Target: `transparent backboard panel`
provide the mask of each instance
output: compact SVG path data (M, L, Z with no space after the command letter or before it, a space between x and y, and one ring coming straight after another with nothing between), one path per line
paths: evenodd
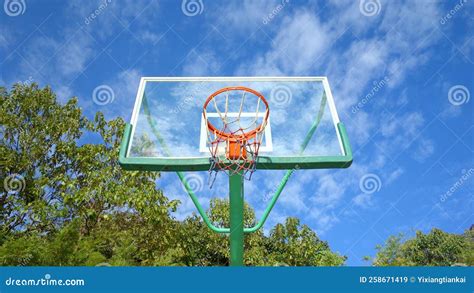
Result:
M249 78L180 78L143 78L138 93L134 111L132 115L132 138L128 151L128 157L182 158L209 157L206 135L206 125L203 119L203 106L209 95L224 87L241 86L250 88L262 94L268 102L270 114L263 138L259 156L285 157L292 156L337 156L344 155L336 125L339 121L327 80L323 78ZM251 117L258 116L258 122L263 119L264 108L256 109L257 99L249 95L245 100L244 106L240 108L241 94L236 92L228 97L229 109L241 109L242 113ZM225 96L219 96L215 98L221 113L225 105ZM208 113L209 119L219 124L219 111Z

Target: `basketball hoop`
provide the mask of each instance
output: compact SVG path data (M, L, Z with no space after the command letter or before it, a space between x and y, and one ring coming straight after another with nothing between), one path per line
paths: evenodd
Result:
M230 175L241 172L249 180L256 167L259 150L269 115L269 108L268 103L262 94L250 88L242 86L236 86L234 87L226 87L219 90L210 95L205 102L203 108L203 116L207 126L207 133L209 149L211 156L211 165L210 172L223 170L228 172ZM217 115L218 122L212 123L207 113L212 100ZM251 106L245 103L247 94L251 94L256 99L256 103L254 111L247 110ZM217 99L221 94L225 94L224 106L224 110L219 109ZM234 103L229 103L229 98L234 99L239 92L243 93L241 94L239 106ZM232 112L232 106L237 108Z

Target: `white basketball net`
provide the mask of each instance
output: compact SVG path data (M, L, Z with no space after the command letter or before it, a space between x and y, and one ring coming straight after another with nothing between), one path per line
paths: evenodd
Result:
M208 145L211 156L211 165L210 170L212 179L212 173L224 170L230 175L241 172L246 178L250 180L252 174L255 170L260 146L268 119L269 111L267 104L263 97L247 91L247 88L241 87L223 88L221 93L215 95L203 109L203 114L206 124ZM245 104L247 95L257 98L254 111L249 112ZM240 103L235 103L235 101L240 97ZM208 108L212 108L213 112L210 114Z

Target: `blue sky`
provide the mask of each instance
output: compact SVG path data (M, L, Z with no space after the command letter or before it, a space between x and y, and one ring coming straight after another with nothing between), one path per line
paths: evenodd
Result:
M388 236L402 232L411 235L417 230L428 231L434 227L458 234L474 223L474 122L472 94L474 90L473 64L474 60L474 6L472 1L216 1L205 0L197 1L59 1L5 0L0 16L0 84L10 86L16 82L35 82L52 87L62 102L76 95L87 116L92 117L96 111L103 111L109 119L120 116L129 121L140 76L236 76L301 75L328 76L341 120L345 123L354 153L354 163L349 169L301 171L295 172L265 226L265 231L288 216L297 216L337 251L348 256L348 265L364 265L363 256L373 254L375 245L383 242ZM247 199L260 215L282 172L258 171L257 179L246 183ZM176 174L165 174L158 184L169 197L181 199L183 203L175 217L182 218L196 210L176 180ZM206 173L188 173L196 184L203 204L215 196L224 196L226 192L225 177L209 192ZM105 86L112 93L111 98L102 102L93 99L94 89Z

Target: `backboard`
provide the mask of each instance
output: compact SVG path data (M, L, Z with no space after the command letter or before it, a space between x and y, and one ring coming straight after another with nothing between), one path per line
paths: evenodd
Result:
M209 144L206 138L207 127L203 115L203 106L209 95L225 87L246 87L261 93L268 102L269 117L264 131L256 169L292 169L343 168L349 167L352 161L352 155L344 126L339 119L333 97L326 77L143 77L140 82L130 123L125 130L120 152L120 164L127 170L178 171L201 171L210 169L210 157ZM230 116L235 115L264 117L262 112L244 108L241 113L229 112ZM207 119L219 118L219 111L207 111ZM255 106L255 102L247 100L245 105Z

